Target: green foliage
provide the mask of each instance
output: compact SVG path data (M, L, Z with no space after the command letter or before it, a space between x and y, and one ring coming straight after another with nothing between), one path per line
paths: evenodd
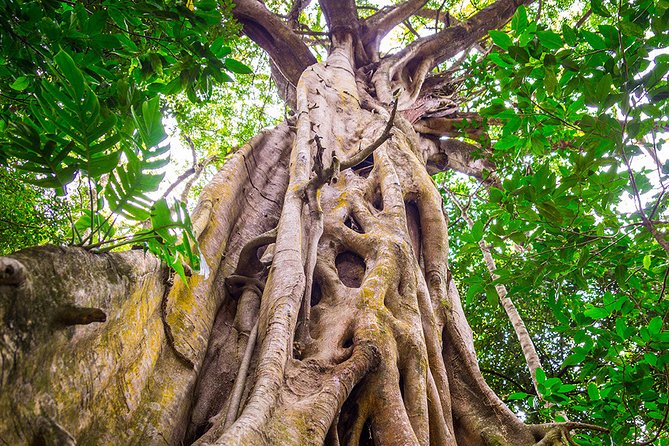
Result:
M482 369L494 386L507 396L508 403L533 421L555 419L557 411L565 411L570 419L601 424L611 429L610 436L577 435L576 442L582 445L621 444L669 444L667 423L669 375L669 331L666 323L669 306L666 289L669 272L669 254L660 244L668 239L666 144L669 110L668 93L669 2L614 2L593 0L589 3L594 15L580 27L562 19L553 29L528 18L529 12L521 6L512 20L508 32L490 31L490 37L496 48L481 65L466 64L473 74L465 81L471 90L485 87L472 104L488 121L499 184L487 190L450 173L438 180L472 204L468 210L477 223L471 232L451 204L454 274L468 285L465 303L477 336ZM538 375L540 393L554 406L545 407L537 402L528 374L517 375L523 364L518 358L519 347L492 287L497 283L504 284L520 310L536 345L545 370ZM493 282L482 262L477 241L482 239L492 247L500 278Z
M26 172L25 180L41 187L54 189L58 195L72 194L73 180L86 189L87 200L80 200L72 228L73 242L102 249L110 243L118 215L129 221L141 222L148 219L156 209L151 194L157 191L164 175L162 171L169 161L169 145L165 144L166 134L163 127L160 100L166 95L184 94L194 103L210 98L215 85L232 81L234 74L247 74L252 71L244 64L230 57L232 50L227 43L237 30L228 20L230 4L208 0L192 2L117 1L81 2L1 0L0 15L13 19L0 23L0 157L0 161ZM180 253L193 264L197 264L197 256L188 250L180 250L173 239L153 228L151 242L145 245L172 265L176 263L169 258ZM183 208L178 203L171 209L176 218L171 230L179 233L182 240L195 241L189 235L190 221L182 216ZM147 240L145 231L140 231L126 242Z
M43 191L25 181L25 174L12 169L0 169L0 255L5 255L22 248L41 244L47 242L60 242L65 241L69 226L68 215L69 207L67 202L56 197L51 193L45 195Z

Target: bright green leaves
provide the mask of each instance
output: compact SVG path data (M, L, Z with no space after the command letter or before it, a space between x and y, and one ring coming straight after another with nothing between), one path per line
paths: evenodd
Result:
M537 34L540 42L544 48L551 50L562 48L563 44L562 39L559 34L549 30L545 31L538 31Z
M505 33L501 31L495 30L490 30L489 34L494 43L502 49L507 50L512 45L512 41L510 37Z
M13 18L11 26L0 28L0 140L0 162L9 163L26 172L28 181L63 195L77 190L78 194L69 196L80 204L73 212L72 243L101 248L118 245L111 239L116 221L125 227L150 218L152 204L164 175L162 171L170 160L162 118L160 96L184 92L194 104L209 98L215 85L233 80L233 76L249 74L251 70L232 56L230 43L237 33L236 26L229 22L229 6L213 0L196 1L191 9L177 2L161 2L118 0L92 4L55 2L46 6L27 0L19 0L0 4L0 15ZM175 235L183 232L177 225ZM131 239L122 235L125 244Z
M19 76L11 85L10 83L10 88L11 88L18 91L22 91L26 89L30 84L30 78L26 76Z
M77 98L84 100L86 91L85 92L86 84L83 74L77 67L73 59L65 52L61 49L54 57L54 61L59 72L63 80L67 82L72 87L67 89L70 97Z
M225 61L225 65L227 69L235 73L242 74L251 74L252 70L248 67L242 63L234 59L226 58Z
M155 253L187 283L184 265L189 264L197 271L202 266L203 274L207 274L207 265L200 265L201 257L190 219L185 204L177 201L170 207L165 199L160 199L152 205L150 218L153 229L138 234L138 238L146 238L149 249Z
M169 162L168 152L169 145L160 146L167 136L163 127L158 98L154 98L142 104L140 116L133 111L133 117L137 127L138 134L135 140L135 149L126 150L127 164L118 168L109 178L106 190L106 196L109 201L109 208L113 213L122 215L132 220L142 221L148 219L150 215L149 208L152 201L148 194L157 190L165 174L152 172L163 167Z
M611 438L580 435L576 440L580 445L631 444L652 440L660 427L668 399L666 370L669 366L669 336L666 323L669 306L666 288L669 264L666 253L643 224L640 211L657 220L657 228L664 235L669 204L663 184L669 183L669 163L664 156L669 112L668 57L663 54L669 45L667 30L668 8L652 1L618 2L604 0L589 2L594 15L578 26L568 18L551 24L530 23L526 9L519 7L507 31L489 33L495 47L473 80L464 82L477 96L472 107L479 110L491 139L488 160L495 162L498 184L485 186L447 174L441 180L468 205L468 213L479 225L475 232L462 222L459 211L444 193L445 206L451 211L451 265L454 275L466 284L465 309L475 330L482 370L490 369L511 379L492 374L485 376L507 395L510 406L533 417L532 422L555 418L557 410L564 410L570 418L611 427ZM516 372L524 366L512 331L489 287L504 283L522 316L540 352L546 352L540 392L555 405L550 409L533 406L528 374ZM501 276L498 280L489 279L476 242L483 239L490 248ZM629 173L622 151L631 165Z
M604 5L602 0L590 0L590 6L593 12L594 13L600 16L605 17L610 17L611 15L610 13Z
M141 115L138 117L134 109L132 110L133 118L142 141L146 147L152 147L156 146L168 137L164 130L158 97L155 97L141 104Z
M21 159L24 161L18 168L25 171L38 174L38 177L27 177L26 180L38 186L55 189L58 195L66 195L65 187L74 179L78 167L76 163L67 163L74 144L70 143L59 146L53 139L43 142L37 130L30 123L18 122L12 126L7 145L4 149L6 155Z

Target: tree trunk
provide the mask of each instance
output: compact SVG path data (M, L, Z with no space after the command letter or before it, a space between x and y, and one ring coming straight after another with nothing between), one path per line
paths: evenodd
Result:
M312 65L302 72L294 90L295 118L256 137L236 153L203 192L193 218L203 254L212 271L208 277L191 276L186 284L175 278L151 256L140 251L95 255L76 248L45 247L26 250L0 260L0 295L2 379L0 393L0 437L6 444L78 444L319 445L510 445L561 444L564 425L523 425L486 384L478 368L471 331L448 267L447 223L442 210L442 199L427 171L447 167L447 145L416 132L411 122L393 111L393 88L403 84L382 65L373 73L358 68L360 42L346 32L336 32L327 62ZM395 96L401 105L412 103L420 86L406 84ZM356 163L356 155L377 146L372 155Z

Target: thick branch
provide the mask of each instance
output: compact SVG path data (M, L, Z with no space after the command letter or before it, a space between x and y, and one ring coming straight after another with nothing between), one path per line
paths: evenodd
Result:
M489 30L502 27L512 16L518 6L530 3L534 0L499 0L490 6L484 9L465 22L449 27L438 33L415 41L403 50L384 61L384 67L378 71L389 81L396 79L411 79L412 85L409 91L418 92L428 72L438 64L454 56L475 44L486 35Z
M263 3L253 0L238 0L232 14L243 26L243 32L264 49L270 57L278 72L274 75L281 75L294 89L304 69L317 62L315 58L297 34L290 30L276 15L269 11Z
M437 137L446 136L451 137L466 136L473 139L479 139L484 133L483 118L477 114L465 114L459 113L454 117L431 117L419 119L414 125L414 129L420 133L437 136Z
M299 17L301 13L309 4L311 0L293 0L293 3L287 17L289 25L294 29L296 29L299 22Z
M391 30L396 26L414 14L423 6L427 3L427 0L408 0L398 5L384 8L379 11L365 20L364 25L365 33L363 38L366 44L375 40L379 41Z
M487 183L495 184L499 181L494 174L496 167L486 156L485 150L475 145L454 139L432 141L427 146L431 148L423 155L427 161L427 167L428 173L433 174L448 169L452 169L465 174L476 178Z
M320 5L327 22L331 36L350 34L357 38L358 23L357 8L354 0L319 0Z

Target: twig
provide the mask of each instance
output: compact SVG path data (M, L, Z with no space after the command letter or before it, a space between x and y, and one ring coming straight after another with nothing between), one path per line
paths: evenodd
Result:
M588 10L578 21L575 25L575 28L580 28L591 15L592 13L592 9L588 9Z
M396 98L387 124L382 134L375 141L346 160L341 162L341 171L355 166L364 160L391 136L391 131L393 127L398 104L398 98Z
M491 374L496 376L509 382L519 389L525 393L530 394L536 395L536 391L533 389L531 390L526 388L516 380L506 375L491 369L480 368L481 372Z

